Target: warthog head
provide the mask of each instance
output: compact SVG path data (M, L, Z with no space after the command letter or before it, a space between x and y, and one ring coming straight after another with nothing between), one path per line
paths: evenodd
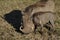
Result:
M23 17L23 26L20 27L20 30L24 33L29 33L34 31L34 27L35 28L33 23L29 16L30 15L24 14Z

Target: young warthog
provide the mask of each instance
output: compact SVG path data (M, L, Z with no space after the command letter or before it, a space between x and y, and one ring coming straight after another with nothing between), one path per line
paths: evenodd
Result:
M48 23L50 22L52 26L51 29L53 28L53 30L55 26L54 23L55 19L56 21L55 15L52 14L54 13L48 12L36 12L38 13L34 13L33 17L33 21L35 25L40 25L43 30L43 26Z

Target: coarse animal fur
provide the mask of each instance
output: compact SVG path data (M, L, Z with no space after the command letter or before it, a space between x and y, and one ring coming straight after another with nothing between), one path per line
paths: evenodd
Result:
M34 13L33 17L33 21L35 25L40 25L40 26L42 29L44 25L50 22L52 26L51 29L54 29L55 28L55 24L54 23L56 19L55 15L53 13L49 12L44 12L46 13L42 12L36 12L38 13Z
M20 30L24 33L29 33L35 30L33 29L35 28L33 23L31 19L32 16L37 12L46 12L47 11L54 12L54 2L51 0L41 0L37 2L36 3L25 8L26 9L22 12L23 16L23 26L24 28L22 30L20 26ZM28 29L27 30L27 28L28 28Z
M50 11L54 13L55 11L55 4L53 0L41 0L37 2L36 3L29 6L25 8L24 13L25 14L26 13L31 17L34 13L39 12L43 12Z
M48 0L45 1L40 1L35 4L31 5L26 8L25 9L22 13L23 13L23 18L22 16L23 20L23 26L20 27L20 30L24 33L28 33L33 32L35 27L34 26L33 22L30 17L31 14L33 9L36 8L40 7L44 7L47 1ZM41 2L41 4L39 3ZM22 29L22 27L23 27L23 28Z

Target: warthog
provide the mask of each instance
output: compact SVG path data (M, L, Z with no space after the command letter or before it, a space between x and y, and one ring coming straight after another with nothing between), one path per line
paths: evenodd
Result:
M33 29L35 28L31 18L36 12L46 12L47 11L54 12L54 2L50 0L41 0L37 2L36 3L25 8L25 10L23 12L23 27L25 28L20 27L20 30L24 33L29 33L35 30ZM21 30L21 28L22 28L22 29Z
M20 27L20 30L24 33L29 33L33 32L35 27L34 26L33 22L32 21L29 17L29 15L25 14L23 16L23 25L24 26Z
M42 7L42 6L44 7L45 5L44 5L45 3L43 3L43 1L38 2L37 3L29 6L27 8L25 8L25 10L22 12L23 13L23 17L22 18L23 18L23 26L20 27L20 29L23 33L30 33L30 32L33 32L35 27L34 26L32 19L30 18L31 16L32 11L33 9L41 6ZM40 2L42 2L40 3ZM47 0L46 0L47 1ZM44 2L45 2L45 1ZM22 28L23 27L23 28Z
M35 25L40 25L43 30L43 26L48 23L50 22L52 26L51 29L54 29L55 25L54 22L56 19L55 15L51 12L36 12L38 13L34 13L33 17L33 21Z

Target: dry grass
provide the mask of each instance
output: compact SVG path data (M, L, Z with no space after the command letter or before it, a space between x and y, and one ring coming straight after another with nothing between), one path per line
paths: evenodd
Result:
M20 33L16 31L15 32L15 28L3 18L0 17L0 40L35 40L36 37L36 40L40 40L41 39L41 35L38 33L36 34L32 33L27 35L23 35ZM20 11L24 10L25 7L36 2L37 1L39 0L0 0L0 16L1 16L5 17L3 16L9 13L14 10L20 10ZM60 35L60 0L57 0L55 1L56 5L56 15L59 15L57 16L58 18L56 22L56 24L57 28L56 26L57 34Z

